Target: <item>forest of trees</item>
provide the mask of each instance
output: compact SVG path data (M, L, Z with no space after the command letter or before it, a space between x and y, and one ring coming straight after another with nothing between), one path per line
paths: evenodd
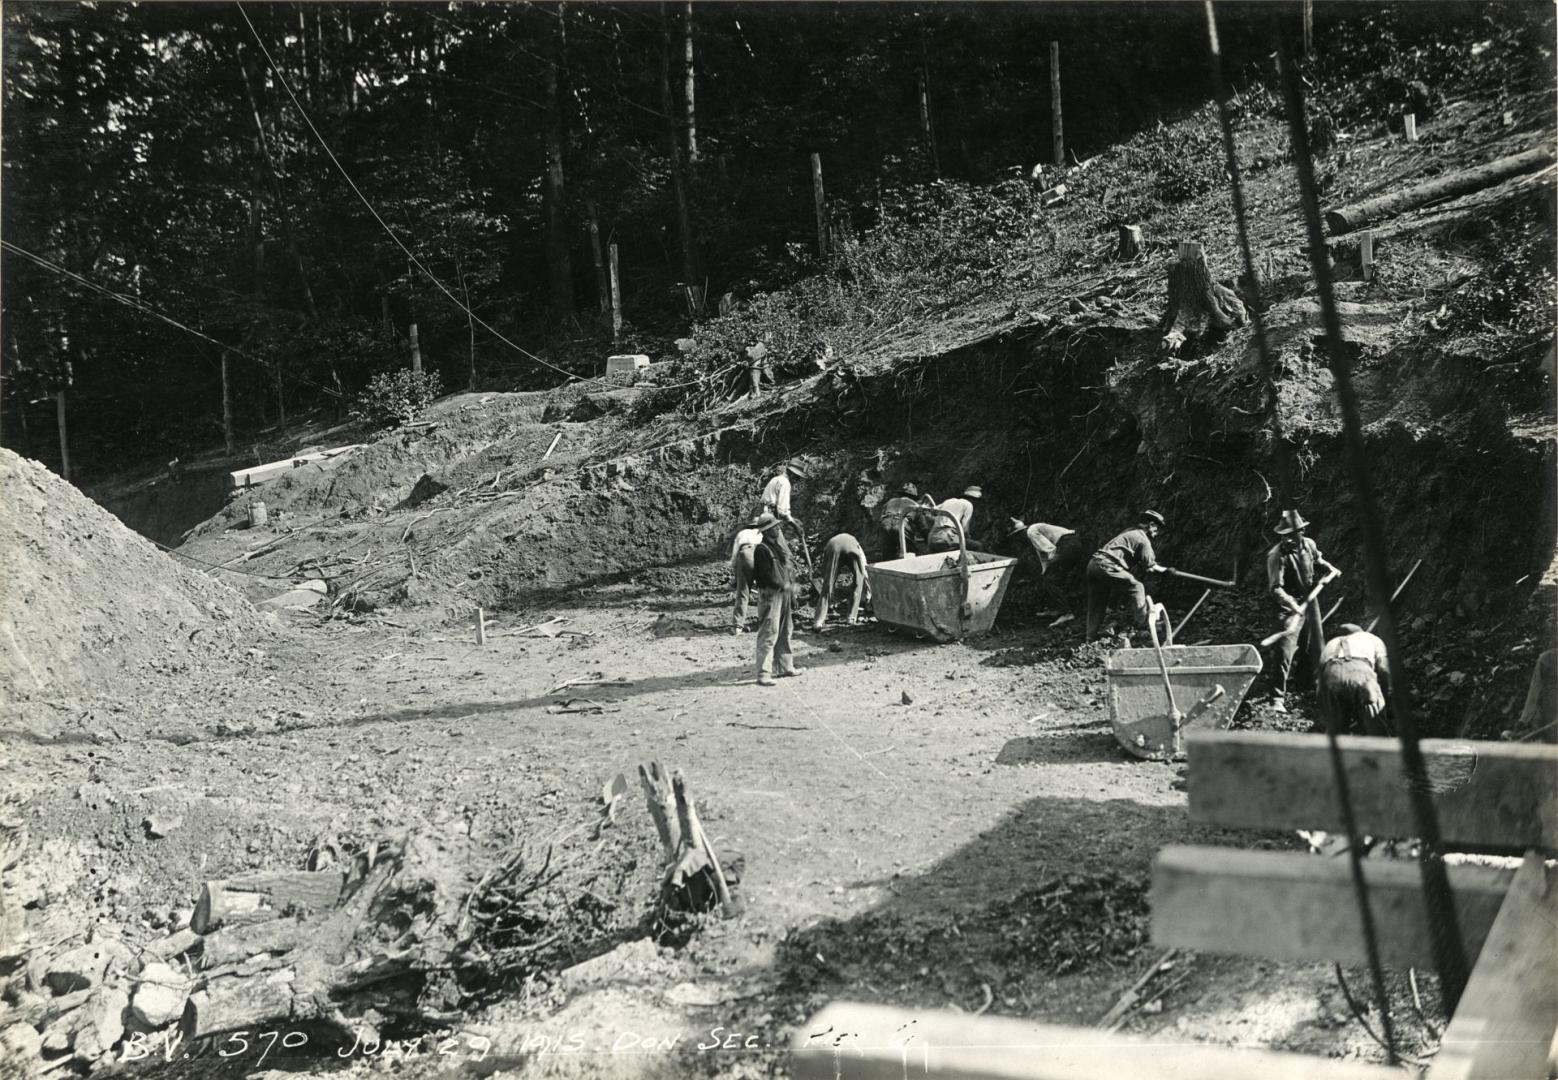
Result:
M57 467L57 417L67 411L77 472L221 444L225 427L248 433L315 405L345 405L375 372L406 364L408 327L417 323L423 356L447 386L537 387L596 370L612 342L604 286L610 244L619 250L626 344L675 337L729 294L738 302L812 271L817 256L811 154L820 154L831 216L841 229L869 229L886 192L923 184L1007 181L1052 158L1050 41L1059 42L1067 156L1083 157L1205 100L1208 84L1202 4L714 4L710 3L68 4L18 2L4 5L3 222L3 440ZM1270 20L1299 18L1299 4L1221 5L1224 48L1236 76L1268 62ZM1478 6L1442 4L1395 16L1398 31L1428 39L1467 27ZM1360 16L1356 5L1318 6L1317 27Z

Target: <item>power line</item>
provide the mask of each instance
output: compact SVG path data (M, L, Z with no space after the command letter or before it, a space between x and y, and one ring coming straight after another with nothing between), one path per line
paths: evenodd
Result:
M93 291L108 297L141 313L166 323L196 338L210 343L225 351L265 367L274 367L271 363L195 329L135 299L96 283L72 271L9 241L0 240L0 248L23 257L50 271L63 276ZM313 387L335 397L342 397L339 391L303 376L293 376L297 381Z
M578 376L529 352L503 335L463 303L425 266L387 223L369 201L333 152L311 119L273 58L242 5L238 2L237 7L269 66L307 126L343 178L372 216L407 257L408 261L419 269L448 299L465 313L473 322L522 355L575 381Z

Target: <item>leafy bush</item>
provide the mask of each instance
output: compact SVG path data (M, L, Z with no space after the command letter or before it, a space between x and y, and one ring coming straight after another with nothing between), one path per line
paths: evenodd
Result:
M1451 326L1470 332L1495 331L1514 335L1516 346L1550 338L1558 315L1555 299L1558 282L1554 275L1555 238L1536 210L1526 209L1496 224L1485 244L1491 257L1483 272L1456 290L1448 305Z
M404 424L414 421L417 415L437 398L440 392L440 379L438 373L429 371L415 372L408 368L402 368L392 372L381 372L375 375L359 396L358 403L361 409L371 420L382 423L397 421Z

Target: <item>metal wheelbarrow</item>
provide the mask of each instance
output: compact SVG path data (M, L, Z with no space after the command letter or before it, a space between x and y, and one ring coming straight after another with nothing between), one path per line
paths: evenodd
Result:
M1152 760L1170 760L1182 753L1182 733L1186 728L1227 729L1263 665L1255 645L1175 646L1172 641L1172 625L1163 606L1155 603L1150 607L1149 628L1153 648L1123 649L1109 658L1106 665L1111 724L1119 744L1134 757ZM1165 625L1161 642L1158 621Z
M946 511L927 508L924 513L945 516L957 527L959 551L910 556L907 549L908 515L899 527L899 558L867 566L866 571L875 618L891 630L909 632L945 643L991 629L1018 560L969 550L960 521Z

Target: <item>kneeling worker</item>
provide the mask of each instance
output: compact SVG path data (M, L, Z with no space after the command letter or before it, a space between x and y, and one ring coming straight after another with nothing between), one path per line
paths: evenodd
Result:
M1356 625L1349 623L1340 625L1338 634L1327 641L1322 650L1319 692L1325 710L1338 732L1344 734L1388 735L1394 734L1387 717L1391 684L1387 653L1384 643L1380 638Z
M826 619L841 563L854 579L850 605L846 619L847 623L855 623L863 596L868 595L865 570L866 556L858 540L850 534L840 533L829 539L822 552L825 567L813 628L820 630Z
M1146 588L1141 579L1145 574L1166 572L1170 569L1156 562L1152 541L1165 526L1165 518L1154 509L1143 512L1137 525L1120 533L1094 553L1087 566L1087 623L1085 640L1092 640L1096 635L1112 603L1119 599L1128 603L1136 626L1146 628L1149 608Z

